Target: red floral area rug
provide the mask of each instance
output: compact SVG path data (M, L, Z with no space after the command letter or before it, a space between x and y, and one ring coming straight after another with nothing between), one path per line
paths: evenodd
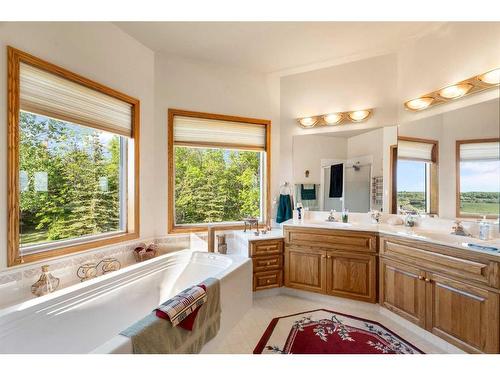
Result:
M254 350L253 354L423 354L423 352L377 322L324 309L320 309L282 317L274 318L271 322Z

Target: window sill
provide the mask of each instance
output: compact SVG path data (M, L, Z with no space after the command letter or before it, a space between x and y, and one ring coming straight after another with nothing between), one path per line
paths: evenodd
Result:
M117 235L113 235L99 238L81 243L73 244L59 247L48 250L21 256L17 253L15 258L8 260L8 267L45 260L76 253L105 246L107 246L122 242L133 240L139 238L139 233L134 232L130 233L121 233Z
M208 224L188 224L184 225L175 225L168 228L168 234L196 233L204 233L208 232ZM244 229L244 222L218 222L216 223L210 223L214 226L219 227L219 230L233 230ZM265 222L259 222L259 229L267 225Z

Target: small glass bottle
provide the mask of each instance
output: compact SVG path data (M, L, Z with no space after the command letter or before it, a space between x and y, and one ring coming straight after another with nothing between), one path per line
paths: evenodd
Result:
M344 209L342 212L342 222L344 223L348 223L348 213L349 213L348 209Z
M60 279L53 276L49 273L49 265L44 265L40 268L42 268L42 274L39 279L36 283L32 285L31 290L34 295L39 297L53 292L59 287Z

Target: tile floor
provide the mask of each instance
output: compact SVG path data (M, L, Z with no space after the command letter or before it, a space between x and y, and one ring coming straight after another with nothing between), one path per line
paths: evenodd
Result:
M325 308L343 313L354 315L363 318L377 321L419 348L426 353L463 353L461 350L439 338L401 318L376 304L372 304L335 297L326 296L284 288L254 293L254 300L252 308L229 333L212 353L225 354L251 354L254 348L263 334L270 321L275 317L321 308Z

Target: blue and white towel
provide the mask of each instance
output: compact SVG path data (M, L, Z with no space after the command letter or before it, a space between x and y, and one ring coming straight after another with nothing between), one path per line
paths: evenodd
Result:
M171 323L175 327L191 314L196 309L207 301L207 294L205 289L200 286L193 286L186 289L174 297L161 304L157 309L158 310L167 314Z

